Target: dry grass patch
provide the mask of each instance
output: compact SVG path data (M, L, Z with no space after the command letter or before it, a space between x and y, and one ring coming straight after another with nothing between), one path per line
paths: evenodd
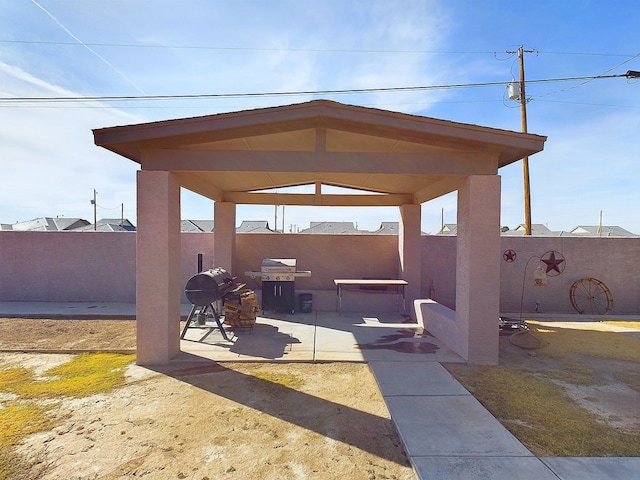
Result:
M575 355L587 355L598 358L622 360L640 363L640 339L599 328L597 324L589 324L590 329L580 329L560 327L555 326L551 323L545 323L533 321L528 321L536 336L542 341L544 346L541 351L545 356L561 359L565 359Z
M462 382L486 408L537 456L637 456L640 452L640 435L621 431L599 422L596 416L578 405L564 391L562 387L548 380L517 369L498 367L469 367L457 364L447 365L447 369Z
M86 354L70 357L70 361L45 371L43 375L37 376L32 370L22 367L6 368L0 371L0 395L3 400L0 406L0 475L2 479L36 478L43 472L34 470L25 471L25 468L38 467L33 465L29 467L14 449L25 436L50 429L56 425L55 410L57 399L64 397L82 397L111 390L124 384L124 368L133 361L136 356L130 355L104 354Z
M607 319L603 321L603 323L616 326L621 327L632 329L637 331L640 332L640 321L623 321Z
M500 338L500 366L483 367L452 364L445 366L493 415L537 456L640 456L640 424L637 417L637 405L640 388L640 338L601 330L596 324L591 330L582 324L579 329L531 321L532 334L540 341L541 348L534 350L520 349L510 342L508 335Z
M264 380L273 384L281 385L294 390L298 389L306 383L302 377L289 373L280 373L269 371L258 371L250 371L249 374L258 379Z
M124 371L126 366L134 361L135 355L103 354L84 354L75 356L68 362L46 371L42 377L33 379L14 387L12 391L22 397L31 398L48 398L65 396L70 397L82 397L111 390L124 385Z

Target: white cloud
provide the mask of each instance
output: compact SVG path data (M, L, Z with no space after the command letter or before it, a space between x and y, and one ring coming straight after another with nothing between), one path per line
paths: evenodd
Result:
M0 132L0 156L4 181L0 194L0 205L3 217L2 222L11 223L39 216L62 216L88 218L92 217L90 202L93 188L97 188L100 194L98 204L107 207L116 207L125 202L128 211L134 211L135 194L130 183L135 180L135 164L96 147L93 143L92 129L133 120L129 114L98 105L60 105L52 107L45 107L33 104L8 105L0 103L0 122L4 128ZM14 96L41 96L45 95L68 96L74 93L49 84L13 67L0 63L0 84ZM101 216L111 216L111 212L104 210Z
M516 18L506 4L433 0L300 2L295 0L215 2L191 0L187 9L182 1L92 2L70 0L42 4L84 43L156 45L161 48L91 47L147 93L160 94L257 92L451 84L509 80L515 61L498 62L490 51L503 52L521 41L542 51L527 57L527 79L598 73L623 60L620 56L553 55L544 51L585 51L580 40L589 29L591 52L623 53L635 33L633 13L640 11L631 0L618 10L632 13L605 18L611 9L584 9L569 18L560 14L570 9L559 1L539 16ZM90 216L92 188L99 190L98 204L116 208L124 201L127 216L135 220L135 163L93 145L92 128L306 101L313 96L159 102L134 102L106 105L8 106L0 101L0 163L5 181L0 196L0 222L10 222L43 215ZM531 157L533 220L559 230L594 221L602 208L606 223L618 224L640 234L638 175L637 109L616 109L615 104L632 105L636 87L620 79L595 81L586 86L546 97L530 104L529 131L550 136L544 152ZM1 96L64 95L117 95L138 93L123 78L81 46L9 43L0 43L0 92ZM515 104L502 105L503 86L489 88L334 96L333 100L519 131L520 113ZM73 40L30 2L3 2L0 28L6 38L52 42ZM344 209L302 210L291 208L286 218L305 226L311 220L357 221L371 230L388 217L384 210L368 209L353 212ZM502 169L502 223L513 227L522 222L522 174L520 162ZM455 223L455 193L422 206L423 230L433 232L439 228L443 207L446 223ZM210 218L211 202L185 194L183 217ZM237 219L271 219L274 207L240 207ZM539 84L528 89L529 94L540 95L565 88L566 84ZM555 100L582 102L583 105L550 103ZM610 107L589 107L588 103L609 103ZM166 48L171 45L218 48ZM623 67L639 70L631 63Z

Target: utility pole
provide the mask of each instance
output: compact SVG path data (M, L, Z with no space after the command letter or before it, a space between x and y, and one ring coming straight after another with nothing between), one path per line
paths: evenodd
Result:
M525 86L524 53L534 53L536 50L524 50L522 44L517 51L507 51L508 54L518 54L519 66L519 94L518 98L521 108L521 131L527 134L527 118L526 107L527 99L526 100ZM522 158L523 166L524 200L524 215L525 235L531 235L532 226L531 217L531 201L530 188L529 167L528 156Z
M274 230L277 234L278 228L278 205L275 205L274 208Z
M94 220L94 231L98 230L97 229L97 192L94 187L93 192L93 198L91 201L92 206L93 204Z

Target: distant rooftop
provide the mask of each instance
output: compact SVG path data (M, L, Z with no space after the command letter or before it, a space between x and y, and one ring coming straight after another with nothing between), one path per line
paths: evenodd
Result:
M241 225L236 228L236 233L275 233L269 227L268 221L242 221Z
M376 234L388 234L397 235L399 232L399 222L382 222L378 230L370 232Z
M562 236L607 237L640 237L618 226L578 226L569 231L553 231L542 224L531 224L532 236L540 236L557 237ZM513 229L502 230L500 235L509 236L524 236L525 229L524 224L521 224ZM440 230L439 234L444 235L457 235L457 224L445 224L444 228Z
M42 217L13 224L0 224L0 231L78 231L89 232L94 231L94 225L88 221L80 218L55 217ZM359 230L355 222L334 222L328 221L320 222L312 221L309 228L293 231L288 233L317 234L366 234L399 235L399 222L381 222L379 228L373 231ZM595 237L640 237L640 236L618 226L579 225L569 231L553 231L543 224L532 224L532 235L552 237L564 236ZM136 227L128 219L114 218L106 218L98 220L95 231L103 232L136 231ZM181 233L209 233L214 231L214 220L199 220L183 219L181 223ZM278 233L271 229L267 220L244 220L236 229L236 233ZM501 235L508 236L523 236L525 228L523 223L512 229L501 227ZM457 235L457 224L447 223L438 231L437 235L453 236Z
M107 232L136 231L136 227L127 219L119 219L102 219L98 220L94 229L94 225L89 223L86 225L73 229L73 231L82 231L89 232L94 231Z
M618 226L578 226L570 231L571 234L581 236L611 237L634 237L638 236Z
M306 234L346 234L369 233L367 232L359 231L353 222L310 222L310 228L301 230L299 233Z
M438 233L438 234L443 235L457 235L457 224L444 224Z
M552 231L546 226L542 224L531 224L531 234L534 236L569 236L568 232L564 231ZM510 229L502 232L502 235L509 236L525 236L525 224L521 224L514 229Z
M38 218L13 224L3 224L2 230L25 231L65 231L74 230L90 224L88 221L78 218L56 217L41 217Z
M181 220L181 232L192 233L213 232L214 228L214 220Z

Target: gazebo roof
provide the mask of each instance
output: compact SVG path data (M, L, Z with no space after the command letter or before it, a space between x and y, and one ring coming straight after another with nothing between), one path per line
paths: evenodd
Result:
M316 100L306 103L93 130L95 143L140 164L142 169L173 171L179 176L182 186L214 200L248 204L317 205L352 206L418 204L456 190L463 179L470 175L496 175L499 168L542 150L546 137L413 115L343 104L325 100ZM301 185L313 185L312 194L268 193L260 191ZM364 195L325 194L322 189L323 184L369 192Z

